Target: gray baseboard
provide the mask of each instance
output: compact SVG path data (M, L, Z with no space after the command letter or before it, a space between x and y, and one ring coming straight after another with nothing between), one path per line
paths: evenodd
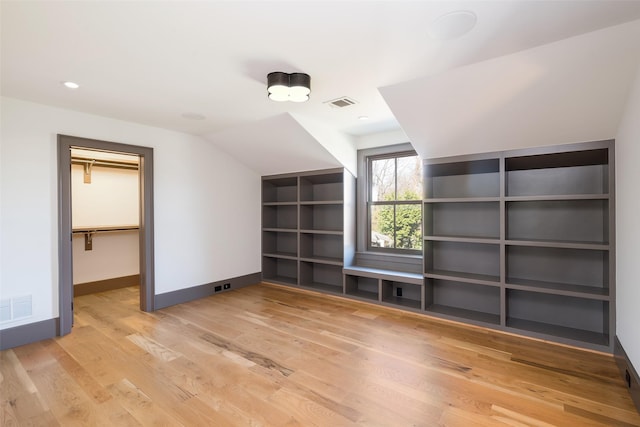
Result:
M640 411L640 377L628 357L617 336L616 335L614 343L614 354L618 367L620 370L623 378L628 387L629 393L639 413Z
M74 297L118 289L131 286L140 286L140 274L127 276L114 278L97 281L82 283L74 285Z
M251 274L237 277L179 290L155 295L155 308L156 310L175 305L210 296L216 294L251 285L261 283L261 272ZM230 285L230 289L224 289L225 283ZM220 287L220 291L216 291L216 287Z
M201 298L215 294L259 283L261 282L261 272L219 281L176 291L160 294L155 296L155 310ZM59 319L55 318L42 321L0 330L0 350L4 350L59 336ZM224 289L224 284L230 284L230 289ZM221 287L220 291L215 290L217 286Z
M28 344L39 341L56 337L59 329L58 324L58 319L56 318L0 330L0 350L4 350Z

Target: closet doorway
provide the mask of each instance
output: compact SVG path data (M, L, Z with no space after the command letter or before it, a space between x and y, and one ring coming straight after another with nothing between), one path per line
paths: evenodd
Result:
M100 233L118 233L124 236L128 233L131 239L133 230L138 232L138 249L140 310L147 311L154 311L153 240L153 150L150 148L62 135L58 135L59 266L59 322L58 335L65 335L71 332L73 320L74 272L73 241L82 235L86 251L92 249L93 237ZM93 219L87 219L81 210L76 209L77 220L73 219L72 181L74 177L72 167L76 169L75 185L78 185L78 168L83 168L83 178L85 183L91 180L92 168L103 166L118 167L131 169L137 161L138 192L138 209L134 206L125 207L129 212L121 212L107 222L99 214ZM85 271L83 274L85 278L91 275ZM125 263L124 270L132 268ZM131 204L136 201L124 202Z

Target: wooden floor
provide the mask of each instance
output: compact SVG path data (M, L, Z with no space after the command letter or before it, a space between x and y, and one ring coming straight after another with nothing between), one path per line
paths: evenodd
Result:
M478 328L468 327L371 305L264 284L256 285L150 313L139 312L137 289L129 288L75 298L75 325L70 335L0 352L0 426L142 425L225 426L500 426L640 426L639 418L611 356L523 339Z

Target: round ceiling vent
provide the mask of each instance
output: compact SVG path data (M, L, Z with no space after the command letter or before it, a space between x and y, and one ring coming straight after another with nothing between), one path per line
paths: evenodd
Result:
M463 10L459 11L454 11L444 14L433 21L428 30L429 34L433 39L440 40L449 40L457 38L465 34L475 27L477 21L477 17L475 13L467 10Z

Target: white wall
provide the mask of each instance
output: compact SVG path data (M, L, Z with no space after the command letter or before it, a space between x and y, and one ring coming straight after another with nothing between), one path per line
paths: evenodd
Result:
M33 298L33 317L24 320L1 324L0 329L58 317L58 297L57 152L56 137L58 133L154 148L155 263L156 293L159 294L260 271L260 176L199 137L102 117L50 107L9 98L1 98L0 210L1 257L0 262L0 294L5 298L32 294Z
M616 136L616 237L617 295L616 299L617 309L617 334L621 342L636 370L640 370L640 333L638 329L640 322L640 277L638 266L640 251L640 194L638 190L640 179L640 67L636 75L635 84L630 92L627 106Z
M107 233L100 233L92 235L92 250L85 251L85 242L83 234L74 234L72 239L73 261L73 279L74 285L103 280L124 277L139 274L139 230Z
M82 165L73 164L71 169L72 207L72 220L73 228L109 226L139 225L139 174L137 170L130 170L100 167L93 167L91 174L91 183L84 183L84 169Z
M398 129L389 131L371 134L356 136L354 138L354 144L357 150L367 149L384 146L400 144L410 142L409 139L402 129Z
M74 163L71 168L72 220L73 228L90 228L139 225L139 172L135 170L104 167L93 167L91 171L91 183L84 183L84 167ZM92 250L86 251L84 234L74 234L72 239L73 255L73 283L78 284L139 274L139 234L138 230L92 234ZM87 152L90 157L92 152Z

